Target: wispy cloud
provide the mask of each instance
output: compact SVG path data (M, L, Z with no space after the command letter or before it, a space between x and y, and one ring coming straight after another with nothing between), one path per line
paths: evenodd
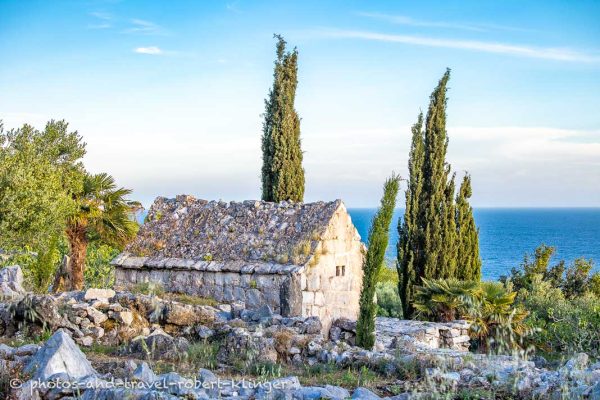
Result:
M96 11L89 14L95 18L95 23L88 24L88 29L107 29L112 27L112 20L113 18L111 14L104 12Z
M238 14L242 12L241 11L239 8L237 0L226 4L226 9L231 12Z
M436 21L422 20L414 19L410 17L401 15L396 15L374 12L358 12L357 15L365 17L384 21L395 24L417 27L423 27L449 29L472 31L482 32L492 30L517 31L532 31L529 29L509 26L494 24L481 24L461 23Z
M164 35L168 32L164 28L157 24L153 22L145 20L139 19L131 19L131 26L124 31L124 33L138 34L147 35Z
M494 42L439 38L423 36L387 34L367 31L343 30L321 30L315 33L321 36L335 38L350 38L377 41L407 44L421 46L458 49L525 57L560 61L590 63L596 63L600 62L600 55L587 53L565 48L535 47L524 45L517 45Z
M134 52L139 54L154 55L162 55L165 53L158 47L154 46L151 46L147 47L138 47L133 50Z

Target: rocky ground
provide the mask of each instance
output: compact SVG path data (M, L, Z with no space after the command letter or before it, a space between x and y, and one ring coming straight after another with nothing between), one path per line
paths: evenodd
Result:
M24 399L192 399L225 398L267 399L420 398L573 398L600 399L600 363L592 363L585 354L577 354L567 362L551 369L540 356L530 361L522 357L485 355L468 352L467 323L442 324L381 318L377 320L377 344L372 352L354 346L355 322L343 319L336 321L326 338L318 318L286 318L273 313L269 306L247 311L242 303L217 305L202 299L171 295L160 296L99 289L64 293L56 296L25 293L22 288L20 270L13 268L0 271L0 342L0 397Z

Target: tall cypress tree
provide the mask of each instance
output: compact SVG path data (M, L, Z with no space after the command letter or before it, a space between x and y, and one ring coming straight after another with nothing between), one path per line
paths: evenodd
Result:
M398 287L405 317L412 315L412 301L413 295L412 290L415 285L417 274L421 274L419 261L422 253L423 243L423 235L419 225L420 213L420 200L423 184L424 143L423 130L423 114L419 113L417 122L412 128L412 138L408 169L409 173L408 187L405 194L406 202L404 217L398 222L399 241L397 245L398 258L397 267L399 278Z
M280 35L274 35L278 40L276 50L277 56L274 69L274 83L265 102L265 109L262 140L263 163L262 168L262 200L276 202L287 200L298 202L303 202L305 180L302 164L303 154L301 149L300 128L300 120L294 106L297 83L297 65L298 53L296 49L290 52L286 52L286 42Z
M464 269L462 265L466 260L470 263L466 270L474 271L481 266L474 260L479 260L477 239L472 237L478 233L472 221L473 228L464 233L466 238L463 246L460 226L469 225L468 216L472 215L470 208L465 211L465 205L455 203L455 176L446 160L448 141L446 126L447 85L451 72L448 68L431 95L424 128L422 114L412 129L412 142L409 160L409 182L406 194L406 206L404 218L398 227L399 234L397 267L399 276L399 290L405 318L411 318L414 312L412 307L414 287L421 284L422 278L433 279L443 279L461 277ZM457 198L466 195L464 184Z
M396 200L399 188L400 176L393 175L384 183L384 191L380 207L373 219L368 237L368 248L363 265L363 274L362 285L359 304L360 304L360 311L357 323L357 334L356 341L357 345L367 349L371 349L375 341L375 327L376 305L374 301L377 278L383 265L389 237L389 228L396 204Z
M463 179L456 200L456 222L458 234L457 265L457 270L456 277L461 280L470 280L478 281L481 277L481 260L479 250L478 230L475 223L472 206L470 205L469 200L472 194L471 182L471 178L467 173Z
M424 230L424 244L422 266L422 276L435 279L448 277L451 267L443 253L450 244L444 239L451 239L452 236L448 234L446 221L448 214L447 208L448 186L448 178L449 170L445 159L448 145L448 139L446 129L446 97L447 85L450 75L450 70L447 70L431 95L426 120L424 136L425 154L423 168L424 181L420 207L423 210L419 224Z

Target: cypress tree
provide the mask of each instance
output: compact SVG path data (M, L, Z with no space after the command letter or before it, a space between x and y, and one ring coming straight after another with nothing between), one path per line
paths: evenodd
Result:
M423 128L423 118L421 114L412 129L412 141L409 162L409 181L406 196L406 205L404 218L398 225L399 234L397 268L399 276L399 291L405 318L411 318L414 313L413 303L415 286L421 285L422 278L435 279L461 278L465 276L479 277L480 263L476 228L472 219L472 211L466 199L470 196L470 179L467 187L463 181L455 203L455 176L446 160L448 141L446 125L447 86L451 71L448 68L430 97L430 102Z
M446 278L450 276L452 267L444 253L450 245L454 247L454 243L447 242L454 237L448 232L447 219L449 213L447 199L449 194L448 181L449 168L445 160L448 143L446 128L446 97L447 85L450 75L449 68L443 76L431 96L425 125L424 140L425 154L423 168L424 181L420 207L423 211L419 223L424 231L424 240L422 276L431 279Z
M473 215L473 209L469 203L469 199L472 195L471 178L467 173L463 179L456 200L456 222L458 234L457 265L457 272L456 277L461 280L479 281L481 277L481 259L479 253L479 249L478 232Z
M373 219L368 237L368 249L366 253L363 265L363 274L362 285L359 304L360 304L360 311L357 323L357 334L356 341L357 345L367 349L371 349L375 341L375 319L376 313L375 290L377 282L377 278L384 263L384 259L389 237L389 228L396 204L396 200L399 188L400 177L393 175L384 183L384 192L381 201L380 207Z
M397 245L398 262L397 267L399 278L398 287L405 317L412 314L412 301L413 295L412 290L415 285L417 273L422 272L417 270L422 249L422 231L419 226L420 200L423 184L424 143L423 130L423 114L420 113L416 123L412 128L412 138L408 169L409 173L408 187L405 194L406 202L404 217L398 223L399 241Z
M302 164L303 154L301 149L300 128L300 120L294 106L297 83L297 65L298 53L296 49L290 52L286 52L286 42L280 35L274 35L278 40L276 50L277 57L274 69L274 83L265 102L265 110L263 127L262 144L263 163L262 168L262 200L276 202L287 200L298 202L303 202L305 180Z

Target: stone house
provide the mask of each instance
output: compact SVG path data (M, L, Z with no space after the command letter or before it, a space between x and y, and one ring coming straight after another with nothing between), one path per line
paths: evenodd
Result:
M319 316L323 325L323 331L327 332L333 320L342 317L356 319L359 307L359 297L362 281L362 265L365 247L342 201L306 203L271 203L259 201L229 202L200 200L182 194L174 199L157 198L149 211L146 222L141 228L137 237L113 262L116 268L116 288L124 289L140 283L153 282L161 285L167 291L212 298L220 302L244 302L247 309L255 309L267 303L275 312L285 316Z

